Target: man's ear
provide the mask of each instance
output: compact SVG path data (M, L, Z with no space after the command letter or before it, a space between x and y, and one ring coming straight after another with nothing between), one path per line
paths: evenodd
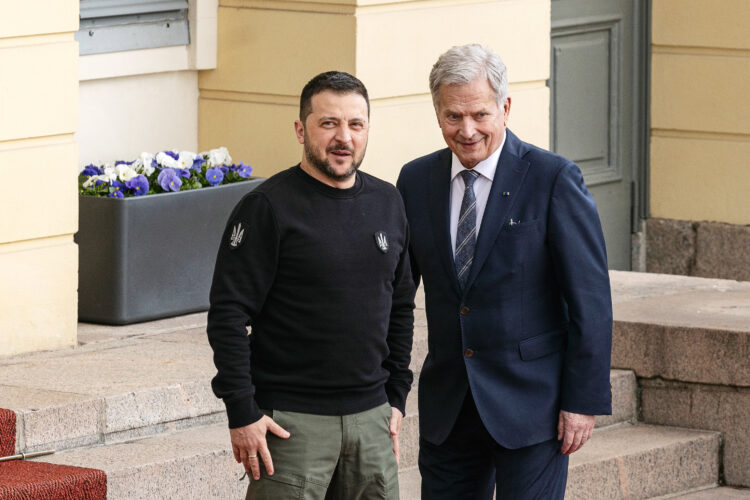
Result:
M504 116L504 122L506 126L511 107L511 96L507 96L505 102L503 106Z
M304 126L300 120L295 120L294 125L295 132L299 143L304 145Z

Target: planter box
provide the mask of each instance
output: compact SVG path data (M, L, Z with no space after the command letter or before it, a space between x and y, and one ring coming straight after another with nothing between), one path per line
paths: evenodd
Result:
M121 199L79 195L79 229L75 239L79 247L79 321L121 325L207 310L209 305L209 292L219 243L231 211L242 197L260 184L265 179L252 179L242 182L195 190Z

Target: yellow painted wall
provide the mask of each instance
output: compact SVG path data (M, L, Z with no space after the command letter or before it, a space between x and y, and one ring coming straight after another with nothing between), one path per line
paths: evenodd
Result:
M301 1L220 0L217 69L199 73L199 147L203 149L220 142L228 146L234 157L252 163L257 175L268 176L300 161L301 149L294 136L292 124L297 115L299 94L306 81L322 71L337 69L353 73L365 83L371 96L371 131L367 154L362 169L393 182L404 162L445 146L436 122L428 87L429 70L439 55L453 45L478 42L489 46L499 53L508 65L513 103L509 126L523 138L544 147L549 141L549 92L546 86L549 70L550 0L440 1L331 0L324 2Z
M747 98L750 79L750 3L744 0L717 0L713 2L698 0L654 0L652 14L652 44L650 198L651 216L685 220L705 220L750 225L750 102Z
M77 149L73 136L77 126L78 68L78 48L73 35L78 26L78 0L31 0L24 2L5 2L0 20L0 72L0 175L6 181L0 184L0 259L0 356L35 350L57 348L76 344L77 249L72 239L77 227L77 192L75 184Z

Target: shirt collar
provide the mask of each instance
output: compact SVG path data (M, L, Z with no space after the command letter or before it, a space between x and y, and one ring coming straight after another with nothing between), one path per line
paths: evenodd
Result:
M493 182L495 173L497 168L499 157L504 146L507 136L507 130L501 144L488 158L478 163L473 169L471 169ZM466 169L461 163L456 154L452 152L451 177L451 182L460 173Z

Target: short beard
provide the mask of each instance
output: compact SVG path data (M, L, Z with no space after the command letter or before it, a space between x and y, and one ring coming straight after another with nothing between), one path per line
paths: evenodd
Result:
M362 162L364 153L359 161L355 161L354 154L352 149L341 144L336 144L326 148L326 154L333 150L342 149L352 152L352 163L348 169L342 174L338 174L334 169L328 159L323 159L316 157L309 145L309 141L305 133L304 151L305 156L309 163L325 176L332 180L339 182L345 181L355 174Z

